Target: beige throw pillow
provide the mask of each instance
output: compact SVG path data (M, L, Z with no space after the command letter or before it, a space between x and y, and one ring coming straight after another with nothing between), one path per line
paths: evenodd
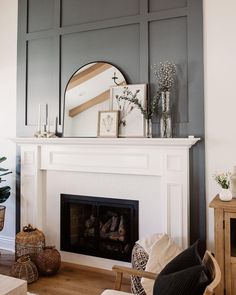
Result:
M166 234L165 234L155 243L154 243L151 249L148 261L145 270L151 272L159 274L164 267L168 263L181 252L181 251L177 244ZM142 278L141 283L147 295L152 295L153 293L154 280L146 279L147 278Z
M136 243L140 245L148 254L149 255L150 255L151 249L153 245L154 244L165 234L163 233L154 233L156 234L149 235L149 236L137 241Z

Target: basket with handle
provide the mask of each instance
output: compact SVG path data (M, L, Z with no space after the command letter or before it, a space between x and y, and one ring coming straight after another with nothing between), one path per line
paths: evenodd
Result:
M42 250L45 245L45 237L42 231L41 231L36 228L34 228L29 224L28 226L24 226L22 231L20 232L16 235L15 252L16 259L24 255L29 255L32 260L34 261L37 254L38 253Z

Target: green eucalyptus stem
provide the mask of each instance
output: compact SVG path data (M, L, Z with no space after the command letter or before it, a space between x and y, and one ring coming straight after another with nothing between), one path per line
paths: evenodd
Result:
M140 91L141 90L136 90L136 92L134 94L128 87L124 87L124 90L122 95L117 95L116 98L119 106L120 101L123 100L127 101L131 104L137 107L140 111L144 117L144 118L148 120L151 119L154 113L157 112L158 107L161 94L160 90L159 92L158 90L147 109L144 109L142 105L137 96ZM126 115L133 110L133 107L131 106L130 105L129 110Z
M9 198L10 194L10 187L8 186L2 186L4 187L0 187L0 203L3 203L4 202ZM10 169L0 168L0 183L5 182L5 179L2 179L2 177L12 173L12 172L8 170ZM7 158L5 157L0 157L0 163L4 162Z

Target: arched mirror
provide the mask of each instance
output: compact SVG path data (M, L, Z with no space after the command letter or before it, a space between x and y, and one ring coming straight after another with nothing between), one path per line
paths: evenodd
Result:
M103 62L93 62L83 66L73 74L68 83L65 90L64 103L64 116L63 137L97 137L98 115L99 111L110 110L110 87L118 85L127 85L126 81L121 71L111 64Z

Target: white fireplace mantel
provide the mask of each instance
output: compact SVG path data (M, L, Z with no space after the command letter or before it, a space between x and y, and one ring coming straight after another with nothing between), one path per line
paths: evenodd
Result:
M107 145L111 145L118 146L122 145L129 146L155 146L184 147L189 148L201 139L200 138L196 138L192 136L189 138L141 138L143 137L137 138L65 138L67 137L61 138L31 138L33 137L17 138L13 140L19 145L24 144L49 145Z
M129 199L133 198L139 200L139 237L143 238L152 233L159 231L169 233L182 248L187 247L189 239L189 150L200 138L171 138L167 139L155 138L54 138L47 139L31 138L16 138L15 142L21 147L21 225L32 224L45 232L50 242L54 244L59 248L60 240L60 206L58 193L71 193L82 195L116 197ZM80 255L79 263L93 265L96 258ZM76 258L79 254L65 253L63 257L65 261L75 262ZM98 266L106 268L101 258L96 261Z

